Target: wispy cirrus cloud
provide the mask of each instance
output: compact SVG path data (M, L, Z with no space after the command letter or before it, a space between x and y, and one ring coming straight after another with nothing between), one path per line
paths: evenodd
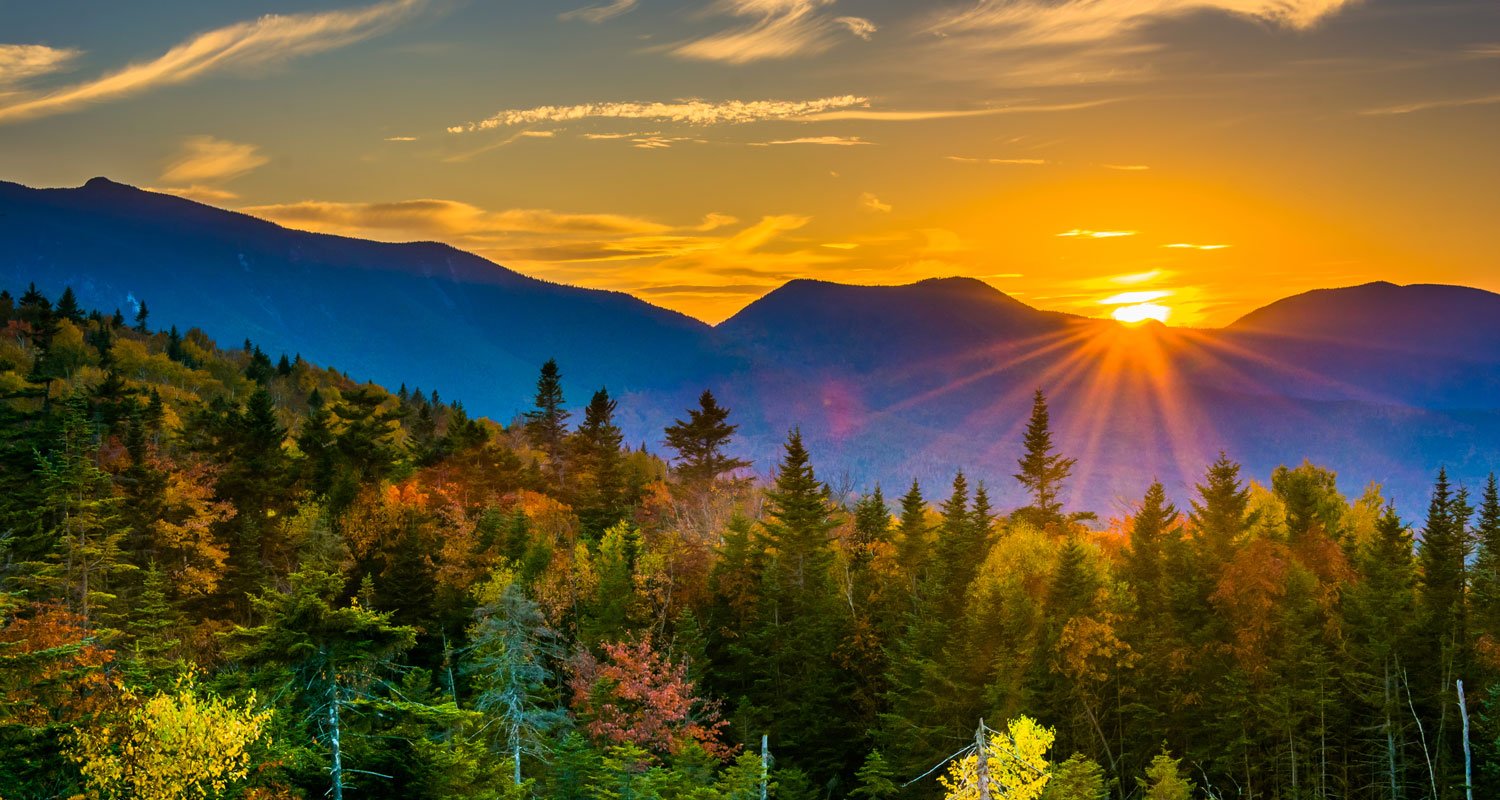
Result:
M270 160L254 145L229 141L205 135L188 137L183 142L180 154L167 166L160 179L169 183L212 183L231 179L264 165Z
M1203 13L1225 14L1288 30L1307 31L1360 0L1098 0L973 0L966 7L935 12L927 28L940 44L934 51L947 63L956 49L967 50L975 76L1003 85L1074 85L1086 82L1116 82L1145 80L1158 73L1155 55L1167 45L1152 35L1157 23Z
M1253 18L1291 29L1308 29L1349 6L1356 4L1359 0L1133 0L1129 2L1105 0L979 0L966 10L944 13L931 28L934 32L947 35L962 34L982 34L993 49L1045 46L1085 45L1114 41L1130 36L1146 25L1155 21L1205 11L1216 11Z
M437 199L418 199L385 203L363 203L308 201L247 207L240 210L278 223L320 232L358 234L402 232L420 236L472 236L489 237L507 234L659 234L672 229L668 226L630 215L562 213L544 209L518 209L491 211L466 203Z
M858 200L860 207L866 210L878 213L889 213L894 210L892 205L883 201L876 195L870 192L865 192L860 195Z
M868 41L878 29L868 18L839 16L829 10L837 0L718 0L709 10L710 14L748 19L749 23L712 35L668 46L666 51L681 58L740 64L761 60L786 58L821 53L834 46L841 36L849 35Z
M632 11L638 6L638 0L611 0L610 2L584 7L562 13L557 16L560 21L581 21L594 24L599 24Z
M1120 102L1117 97L1084 101L1061 103L1041 103L1021 102L976 109L939 109L917 110L860 108L835 109L808 113L797 118L803 121L917 121L1016 114L1053 113L1088 109Z
M386 32L424 6L427 0L389 0L369 6L345 10L285 15L270 15L205 32L181 43L152 60L135 63L96 78L39 94L26 93L0 100L0 124L74 111L92 104L124 98L164 86L185 83L213 73L258 69L292 59L347 46Z
M690 99L667 102L611 102L540 106L521 109L504 109L482 120L448 127L448 133L466 133L506 127L547 123L560 123L594 119L617 119L646 120L704 125L804 118L834 109L868 105L869 98L852 95L844 95L807 100L739 100L713 101Z
M1127 237L1136 235L1137 231L1113 230L1103 230L1072 229L1055 235L1062 238L1078 238L1101 239Z
M989 158L954 156L948 156L947 160L962 163L982 164L1008 166L1043 166L1053 163L1049 160L1034 158Z
M1446 98L1420 101L1363 110L1360 114L1366 116L1389 116L1409 114L1428 111L1500 104L1500 93L1460 98Z
M760 147L790 145L854 146L870 145L875 144L858 136L846 136L824 135L758 142L751 142L750 145Z
M671 224L627 214L561 212L548 209L490 210L466 203L440 199L420 199L382 203L360 203L313 201L244 207L239 210L293 228L388 241L438 240L469 250L514 269L551 279L651 296L655 302L690 311L713 322L727 316L743 304L742 296L763 293L790 278L814 273L817 267L848 258L796 237L811 218L803 215L771 214L745 224L726 214L708 213L698 222Z
M58 48L36 44L0 44L0 89L21 84L30 79L66 69L72 61L82 54L81 50L69 48Z

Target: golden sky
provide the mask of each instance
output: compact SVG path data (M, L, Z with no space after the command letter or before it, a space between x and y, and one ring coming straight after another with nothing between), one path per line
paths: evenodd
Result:
M1462 283L1500 291L1494 241L1500 154L1500 4L1484 1L1352 0L980 0L595 0L491 3L478 0L388 0L372 3L197 3L179 0L124 5L59 0L0 6L0 178L35 185L75 185L97 174L261 216L294 227L395 241L442 240L541 278L623 291L715 323L792 277L887 285L949 274L975 276L1035 306L1103 317L1122 306L1169 309L1171 324L1220 325L1263 303L1301 290L1379 280Z

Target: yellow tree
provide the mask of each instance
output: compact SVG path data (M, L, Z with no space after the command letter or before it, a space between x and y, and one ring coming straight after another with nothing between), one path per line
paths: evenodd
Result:
M79 767L92 795L105 798L135 798L142 800L216 797L247 775L250 764L249 747L259 739L272 712L253 710L253 695L243 704L200 692L191 679L181 681L174 692L160 693L131 707L113 724L98 724L78 731L67 754Z
M1024 715L1008 722L1006 733L983 729L984 760L981 765L979 747L975 747L966 755L952 761L946 773L938 777L945 792L945 800L1038 800L1051 777L1046 756L1055 738L1055 731Z

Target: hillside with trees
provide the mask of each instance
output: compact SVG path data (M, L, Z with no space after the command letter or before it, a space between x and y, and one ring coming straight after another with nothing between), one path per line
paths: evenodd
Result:
M749 464L737 442L737 412L707 390L662 431L662 453L627 444L619 418L630 411L604 386L583 399L564 392L566 363L539 364L533 408L512 421L480 418L425 387L384 388L249 341L232 348L154 317L148 308L86 310L70 289L51 299L34 289L0 298L0 798L505 798L711 800L770 798L1248 799L1493 797L1500 792L1500 494L1495 481L1464 487L1437 473L1426 508L1396 508L1375 484L1346 497L1330 467L1304 462L1254 476L1222 453L1183 497L1156 481L1125 515L1068 506L1078 462L1055 441L1056 408L1037 390L1024 431L1001 442L1014 474L955 474L941 486L894 474L866 487L829 479L799 429L788 430L777 463ZM1016 508L993 503L1000 490L1029 498Z

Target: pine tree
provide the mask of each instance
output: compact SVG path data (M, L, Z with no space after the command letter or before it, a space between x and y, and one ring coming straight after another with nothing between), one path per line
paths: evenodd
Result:
M1031 505L1019 512L1022 517L1041 527L1064 522L1060 497L1064 482L1071 474L1077 459L1067 458L1055 453L1050 424L1050 416L1045 395L1039 388L1034 395L1032 412L1023 438L1025 454L1018 460L1019 472L1014 476L1032 496Z
M1477 554L1473 564L1470 582L1474 633L1480 637L1487 637L1491 643L1500 647L1500 491L1495 474L1491 473L1485 484L1474 532L1477 543Z
M581 496L580 516L592 532L602 531L623 518L622 506L624 489L623 460L622 456L623 434L613 420L618 404L603 388L594 393L585 411L584 420L572 437L572 450L580 472L588 476L590 484L580 489L575 488Z
M766 509L762 529L766 560L760 610L748 643L756 655L755 673L761 677L751 700L767 710L772 735L794 762L825 778L853 769L854 747L859 740L848 719L823 712L851 695L847 672L838 667L835 655L844 646L850 621L847 605L843 603L832 572L835 558L831 533L836 525L827 487L817 480L799 430L792 430L773 485L765 494Z
M138 306L137 312L135 316L135 324L134 329L137 333L144 334L149 333L148 325L149 311L146 303L142 300Z
M891 767L878 749L871 751L856 774L857 786L850 793L850 797L866 800L889 800L896 797L900 790L893 780L894 775Z
M1142 612L1149 616L1162 611L1166 602L1163 570L1165 540L1178 521L1179 513L1175 506L1167 501L1163 485L1158 481L1152 481L1132 521L1123 575L1130 583Z
M78 324L82 324L84 320L84 315L78 304L76 296L71 287L66 287L56 304L54 313L58 318Z
M71 610L79 615L86 627L97 627L116 602L120 576L134 569L123 552L126 530L120 523L120 498L115 494L111 478L96 465L96 445L85 415L84 398L75 395L64 404L61 434L52 453L40 457L38 468L42 492L42 514L52 545L46 564L37 566L28 580L42 585L51 596L63 600Z
M307 399L308 410L297 437L297 445L303 456L303 474L308 487L318 496L327 495L334 482L337 463L336 437L332 427L332 417L320 392L315 387Z
M1197 486L1199 498L1192 501L1192 520L1197 536L1201 555L1207 559L1205 567L1209 575L1217 575L1219 569L1230 561L1242 535L1254 522L1249 512L1250 491L1240 483L1240 465L1230 460L1222 451L1207 473L1205 482Z
M530 443L547 457L549 469L555 481L561 486L565 476L565 441L567 433L566 427L570 414L564 407L564 399L559 368L555 360L549 359L542 367L539 375L533 410L524 413L526 435Z
M1446 469L1440 469L1432 495L1418 553L1421 572L1420 594L1428 631L1432 644L1440 644L1446 650L1457 646L1463 639L1465 572L1465 528L1467 514L1460 518L1463 500L1451 490Z
M720 476L748 466L748 461L728 456L725 452L738 426L728 423L729 409L720 406L711 391L706 390L700 395L698 408L688 410L688 420L679 419L665 429L666 444L678 454L673 468L683 487L689 491L699 493L707 491Z
M539 606L525 595L523 588L506 576L498 576L480 593L486 600L475 612L475 622L470 631L470 644L464 671L476 685L475 708L499 723L495 735L496 749L512 762L514 784L523 783L523 756L542 757L546 750L546 737L567 718L548 690L554 676L549 665L562 655L557 633L548 626Z
M909 490L900 500L900 513L897 534L897 556L908 585L907 596L916 599L919 585L925 581L928 556L928 525L926 519L927 505L923 497L919 483L914 479Z
M292 574L288 591L271 589L253 599L257 613L265 622L253 628L237 627L230 637L235 658L257 672L258 680L275 696L291 697L318 731L317 741L328 753L329 796L341 800L352 768L343 762L359 715L382 708L381 697L375 690L383 675L388 673L396 657L410 649L416 640L414 629L392 625L388 615L370 609L356 600L347 605L336 605L334 598L342 592L343 578L329 573L310 570Z

